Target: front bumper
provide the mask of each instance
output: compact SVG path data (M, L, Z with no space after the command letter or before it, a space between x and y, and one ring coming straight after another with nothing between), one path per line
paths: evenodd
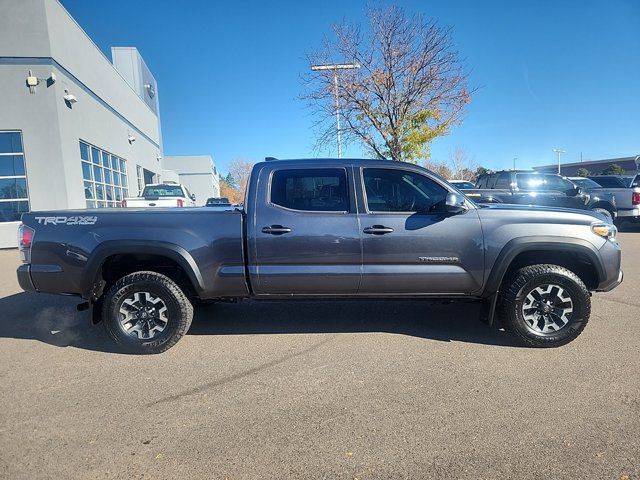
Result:
M17 276L18 282L21 288L25 291L36 292L37 290L34 285L31 277L30 268L30 264L23 264L18 267L17 272Z
M624 275L622 270L619 270L618 277L613 281L608 284L601 285L598 291L605 292L607 292L613 289L622 283Z
M608 240L607 239L599 250L600 261L603 268L601 272L599 285L597 286L596 291L603 292L609 291L618 286L623 280L623 273L621 267L621 250L619 244L613 241Z

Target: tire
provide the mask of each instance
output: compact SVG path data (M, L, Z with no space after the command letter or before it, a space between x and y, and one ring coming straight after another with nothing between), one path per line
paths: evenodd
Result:
M524 267L518 270L505 281L499 304L499 316L506 330L510 331L526 345L534 347L557 347L567 344L579 336L588 322L591 310L591 299L588 289L577 275L565 268L550 264L539 264Z
M116 282L105 295L102 310L102 320L109 335L127 352L139 354L155 354L163 352L175 345L189 329L193 316L193 307L181 289L169 278L156 272L142 271L127 275Z
M606 217L608 222L612 224L614 223L614 218L612 213L608 210L604 208L593 208L592 211L595 212L599 213L605 216Z

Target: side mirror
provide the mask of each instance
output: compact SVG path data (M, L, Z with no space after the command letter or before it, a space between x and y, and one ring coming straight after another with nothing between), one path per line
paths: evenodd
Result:
M195 194L191 194L190 197L192 201L196 201L196 196Z
M445 211L451 213L455 214L463 212L468 210L465 200L464 196L454 192L451 192L447 194L445 201Z

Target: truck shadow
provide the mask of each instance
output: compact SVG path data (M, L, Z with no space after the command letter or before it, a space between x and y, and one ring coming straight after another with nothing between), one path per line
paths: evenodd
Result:
M503 331L488 326L478 321L479 304L456 302L444 305L442 301L412 300L297 301L247 301L235 304L223 303L196 308L194 321L188 335L234 335L324 333L351 333L382 332L414 336L427 340L463 342L510 347L519 345L512 337ZM97 351L120 353L101 325L92 325L87 312L77 312L75 307L79 300L72 298L23 292L0 299L0 338L9 338L33 340L60 347L70 346Z

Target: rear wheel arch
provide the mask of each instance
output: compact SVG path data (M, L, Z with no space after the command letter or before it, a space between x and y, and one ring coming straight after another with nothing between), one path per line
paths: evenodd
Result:
M121 277L131 273L145 269L166 275L174 280L187 294L196 295L204 290L203 278L197 265L189 253L181 247L173 244L163 242L133 241L115 241L102 244L94 251L87 263L83 285L86 290L82 293L85 298L94 299L99 297L107 288ZM171 266L176 269L175 275L171 275ZM109 271L115 265L116 272ZM152 268L155 263L160 268ZM180 271L185 278L179 277Z
M612 218L612 220L615 216L616 209L611 203L604 201L600 201L592 205L590 209L593 210L606 210Z

